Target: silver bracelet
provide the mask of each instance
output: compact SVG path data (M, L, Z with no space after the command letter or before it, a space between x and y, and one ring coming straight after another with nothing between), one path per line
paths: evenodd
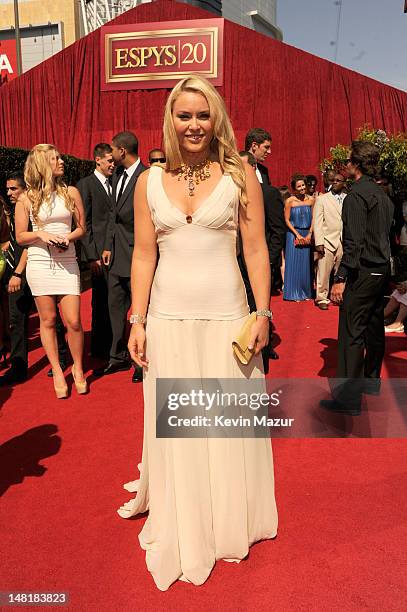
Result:
M131 314L129 318L130 325L131 324L143 324L143 326L146 322L146 318L145 316L138 313L134 314Z
M271 322L272 318L273 320L273 315L271 310L263 309L261 310L257 310L256 313L257 316L264 316L269 318Z

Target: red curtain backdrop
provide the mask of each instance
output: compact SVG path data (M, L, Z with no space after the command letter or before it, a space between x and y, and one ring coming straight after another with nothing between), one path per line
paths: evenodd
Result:
M329 148L339 142L348 143L364 123L393 132L406 131L407 113L407 94L356 73L225 20L225 71L224 86L219 89L226 101L236 134L239 148L243 148L245 132L252 127L263 127L271 132L273 137L272 154L267 160L274 185L286 183L294 172L317 173L319 163L329 152ZM2 145L29 148L40 142L52 142L63 152L86 158L91 157L94 144L100 141L109 141L114 134L123 130L132 130L139 136L141 156L144 160L150 148L160 146L163 108L168 93L166 89L107 92L100 92L100 32L96 31L67 48L14 81L0 88L0 141ZM196 8L169 0L162 0L142 5L116 18L115 24L206 18L214 15Z

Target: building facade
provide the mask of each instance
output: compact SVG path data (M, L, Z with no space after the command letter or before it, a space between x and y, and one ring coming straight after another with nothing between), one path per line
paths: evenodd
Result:
M281 30L277 27L276 20L276 8L277 0L182 0L185 2L198 7L205 9L236 23L277 39L282 40L283 36Z
M122 13L137 6L155 0L18 0L21 47L22 71L27 71L90 32L107 23ZM282 34L276 23L276 0L178 0L209 11L214 14L282 41ZM9 81L17 76L14 0L0 0L0 83Z
M25 72L77 40L79 36L79 6L75 0L18 0L21 46L22 70ZM3 81L13 80L17 75L14 4L13 0L0 0L0 55L2 59L0 70Z

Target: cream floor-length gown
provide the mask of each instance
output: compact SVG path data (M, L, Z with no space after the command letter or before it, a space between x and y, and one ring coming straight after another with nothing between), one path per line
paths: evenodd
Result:
M239 561L248 554L249 546L259 540L275 537L277 530L277 513L274 494L274 479L271 443L269 438L156 438L156 378L263 378L261 354L253 358L249 366L242 366L233 356L231 343L248 315L247 299L236 258L236 237L238 222L238 190L230 175L224 175L210 195L192 216L192 222L188 223L184 214L169 201L162 183L163 169L154 165L150 170L147 189L148 202L155 227L160 256L152 288L146 328L146 353L149 363L144 376L144 437L140 479L124 486L130 491L137 491L136 497L117 510L121 517L128 518L149 510L149 515L139 536L140 544L146 551L147 566L159 590L166 590L177 578L199 585L206 581L217 559Z

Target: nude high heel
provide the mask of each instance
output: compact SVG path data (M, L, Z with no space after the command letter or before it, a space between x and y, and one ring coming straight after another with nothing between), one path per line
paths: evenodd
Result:
M54 388L57 399L62 399L67 398L68 394L68 388L67 384L59 386L55 384L55 377L53 378Z
M71 370L74 383L75 387L78 394L86 394L88 390L88 387L86 379L82 382L80 382L76 381L74 367L73 365Z

